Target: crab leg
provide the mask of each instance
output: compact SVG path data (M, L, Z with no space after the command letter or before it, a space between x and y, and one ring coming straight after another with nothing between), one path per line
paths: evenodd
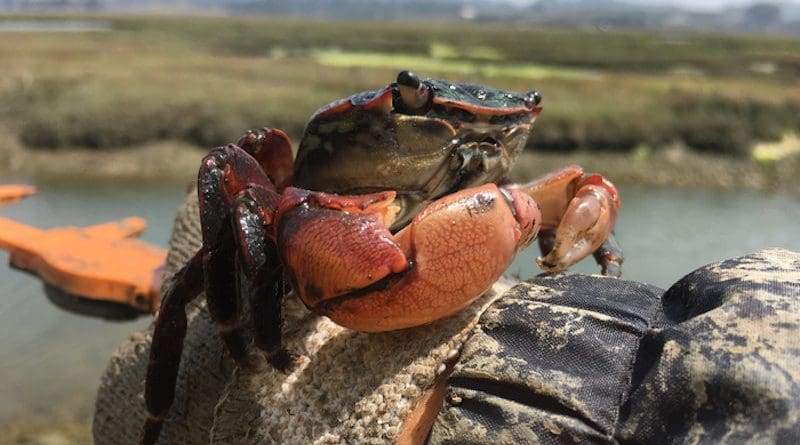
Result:
M601 267L601 274L614 277L620 277L622 273L621 267L624 261L624 257L622 249L617 240L613 231L612 231L600 247L593 254L595 260Z
M145 389L145 401L148 415L140 439L140 444L153 444L157 439L165 417L174 399L177 376L187 325L185 307L203 291L203 276L202 272L204 252L201 250L182 268L176 273L173 283L162 300L155 324L147 370Z
M248 296L254 331L254 344L264 352L268 360L275 368L285 371L290 367L292 360L291 355L281 347L282 302L285 292L282 264L274 244L271 227L272 219L271 211L277 208L277 195L256 186L243 193L234 211L234 229L240 254L237 266L245 280L239 283L237 293ZM238 146L252 156L259 164L276 191L283 191L293 180L294 158L289 137L280 130L265 127L261 129L247 131L238 142Z
M347 197L287 189L284 201L291 208L279 210L281 220L277 234L278 246L284 257L284 265L293 273L293 280L304 301L317 312L326 315L339 325L365 332L379 332L420 325L453 314L469 304L495 282L510 264L518 250L530 243L539 228L540 215L537 206L527 195L514 191L503 191L492 183L462 190L433 202L415 217L410 224L393 236L386 228L391 224L393 192Z
M282 315L282 302L285 292L283 270L270 229L272 220L270 214L265 211L276 207L275 199L277 195L268 193L261 189L256 188L245 191L240 197L236 206L233 219L239 252L237 263L237 271L242 280L238 281L237 294L242 298L247 297L250 303L251 320L254 330L254 344L264 352L269 363L279 370L285 371L292 365L292 357L281 345L283 319Z
M208 270L214 270L223 279L233 277L231 265L231 249L207 249L203 248L176 274L172 285L165 295L155 323L145 384L145 402L148 414L140 439L140 444L147 445L154 444L158 437L165 417L174 400L177 378L187 326L186 305L192 301L205 289L209 312L217 323L226 348L237 363L243 363L245 346L237 330L230 328L238 325L238 315L236 309L235 293L225 294L230 291L228 284L216 279L208 280Z
M228 228L218 240L218 244L210 247L204 258L203 267L205 279L205 294L210 316L216 322L220 336L227 352L239 367L247 367L246 344L240 332L239 305L237 295L236 252L231 229Z
M541 207L543 233L540 240L540 246L544 255L536 260L539 266L548 271L559 271L567 268L593 252L604 273L619 277L622 258L622 252L612 234L620 203L619 196L614 185L597 174L585 174L580 166L572 165L526 184L509 186L533 197Z
M205 290L210 315L217 325L226 350L238 366L247 366L246 344L240 330L237 279L239 270L251 271L259 265L248 259L259 253L252 250L237 255L236 243L250 228L245 210L254 201L265 206L262 214L270 214L279 196L253 157L238 147L232 145L215 149L203 160L198 179L198 190L203 240L203 248L176 274L173 284L165 295L156 320L145 387L145 399L148 415L140 440L141 444L154 444L160 432L164 417L173 401L187 321L185 311L186 305ZM256 283L260 283L258 274L249 273ZM262 221L268 224L272 219Z
M203 248L206 252L204 259L205 290L210 315L217 324L219 332L227 351L238 366L247 367L246 344L241 335L237 286L237 252L234 238L241 230L234 211L248 190L259 189L262 194L276 194L274 188L258 165L254 158L238 147L231 145L212 150L210 154L204 158L198 178L198 189L203 240Z

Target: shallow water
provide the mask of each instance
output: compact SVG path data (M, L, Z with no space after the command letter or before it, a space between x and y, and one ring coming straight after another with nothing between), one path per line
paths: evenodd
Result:
M621 191L623 205L618 219L616 234L625 252L624 279L646 282L666 289L674 282L698 267L727 258L746 254L770 247L781 247L800 252L800 201L786 196L747 191L680 189L659 189L639 187L623 187ZM527 277L536 272L532 266L538 253L533 247L517 257L510 270ZM590 257L572 269L588 273L597 273L598 268Z
M0 423L31 416L45 418L53 416L89 417L99 378L113 349L133 331L145 327L149 322L148 316L133 322L112 322L82 317L57 309L46 299L39 281L23 273L0 266ZM625 277L666 287L688 272L707 263L777 245L800 252L800 239L797 222L800 218L800 202L787 197L750 192L656 189L627 187L622 189L623 209L618 222L618 237L626 252ZM40 189L38 194L16 205L0 208L0 215L44 228L67 225L86 225L136 215L145 217L151 223L143 238L154 243L166 245L176 206L182 201L187 187L177 184L77 182L32 183ZM509 270L524 277L537 273L534 266L536 250L522 253ZM579 264L576 270L594 273L597 269L590 260ZM19 178L15 181L5 178L2 182L32 182ZM0 262L7 263L7 254L0 252Z
M148 325L148 316L132 322L113 322L74 315L53 306L45 296L41 282L28 274L7 268L8 255L0 250L0 370L0 422L14 418L61 416L83 418L92 412L92 400L107 359L115 347L133 331ZM166 246L176 208L185 195L185 186L173 184L152 185L131 183L85 182L35 183L21 179L17 182L37 185L39 193L15 205L0 207L0 215L43 228L68 225L85 226L135 215L146 218L149 226L142 239Z

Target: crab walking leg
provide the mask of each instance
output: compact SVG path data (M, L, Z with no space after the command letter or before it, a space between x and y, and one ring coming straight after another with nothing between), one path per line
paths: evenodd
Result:
M245 191L240 197L234 213L235 232L239 253L237 264L237 275L243 277L238 282L237 292L241 298L248 298L250 304L251 320L254 330L254 344L265 353L268 362L278 370L287 371L292 365L292 356L282 346L282 327L283 323L282 304L285 293L283 270L271 232L271 216L263 211L276 207L272 201L273 195L261 189L256 188Z
M217 324L226 349L238 366L246 366L246 346L239 327L239 313L237 281L237 246L234 240L244 230L235 217L242 214L233 210L249 197L259 196L258 201L266 206L261 212L268 215L274 209L279 195L254 158L236 145L215 148L203 161L198 178L198 189L203 247L175 276L173 284L164 297L155 325L145 385L145 398L148 414L140 440L141 445L153 445L158 438L164 418L173 402L180 360L187 324L185 306L205 290L209 312Z
M218 331L226 351L238 367L247 367L246 343L241 333L240 324L236 266L236 251L231 229L229 228L219 240L209 250L204 259L203 265L205 280L205 292L209 313L212 319L217 325Z
M310 209L301 213L286 212L280 226L292 228L278 231L278 244L285 256L284 262L293 273L293 280L304 299L316 312L326 315L339 325L363 332L380 332L421 325L456 313L482 294L501 276L519 250L528 245L538 232L540 216L537 206L527 195L514 191L502 191L494 183L462 190L433 202L415 217L410 224L393 236L385 229L391 222L381 219L380 210L391 207L388 200L372 204L372 210L359 214L337 211L333 205L320 205L311 198L295 209Z
M202 249L181 269L176 273L171 286L163 298L156 320L152 340L145 384L145 402L148 415L142 430L139 444L146 445L154 444L159 436L164 418L173 402L178 371L187 325L185 310L187 304L193 300L203 291L203 258L205 253Z
M539 266L548 271L559 271L567 268L590 254L597 252L595 256L605 273L616 276L620 275L622 257L621 250L613 237L607 242L611 236L620 204L619 196L614 185L597 174L585 174L580 166L573 165L544 176L527 184L513 185L510 188L526 193L537 201L541 207L543 232L540 244L544 256L537 259Z
M259 189L265 194L275 194L274 188L266 177L254 158L238 147L232 145L215 149L203 160L198 178L198 192L204 250L207 252L204 258L205 291L210 315L216 323L227 352L239 367L247 367L246 343L242 335L239 313L239 297L237 287L237 249L234 240L241 228L235 216L234 209L248 190Z
M614 232L612 231L600 247L594 251L593 255L597 263L601 265L601 274L614 277L620 277L622 272L621 267L624 261L624 257L622 249L617 240Z

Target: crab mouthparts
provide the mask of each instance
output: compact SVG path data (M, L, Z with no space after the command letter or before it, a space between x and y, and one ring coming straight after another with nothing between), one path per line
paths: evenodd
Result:
M462 144L467 143L476 143L482 146L493 146L500 150L512 149L521 142L524 143L532 125L512 125L498 128L489 126L475 125L462 125L463 135L459 139Z

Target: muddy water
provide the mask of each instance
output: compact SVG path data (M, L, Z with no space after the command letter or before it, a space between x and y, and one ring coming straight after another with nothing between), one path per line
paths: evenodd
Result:
M149 321L146 317L133 322L112 322L82 317L55 308L45 297L40 282L25 274L6 268L7 254L0 253L0 406L0 425L25 419L90 418L97 382L114 347L134 330L144 327ZM749 192L656 189L630 187L622 189L624 205L618 224L618 236L626 251L625 277L629 279L644 281L665 287L696 267L720 259L772 246L780 246L800 251L800 202L787 197ZM38 226L84 225L136 215L145 217L151 224L143 239L163 245L167 242L175 208L183 198L186 185L96 182L36 183L19 178L3 178L2 182L32 182L41 190L38 195L14 206L0 208L0 215ZM535 249L522 254L510 269L524 277L536 273L534 267ZM596 267L589 260L577 266L579 271L594 272Z

